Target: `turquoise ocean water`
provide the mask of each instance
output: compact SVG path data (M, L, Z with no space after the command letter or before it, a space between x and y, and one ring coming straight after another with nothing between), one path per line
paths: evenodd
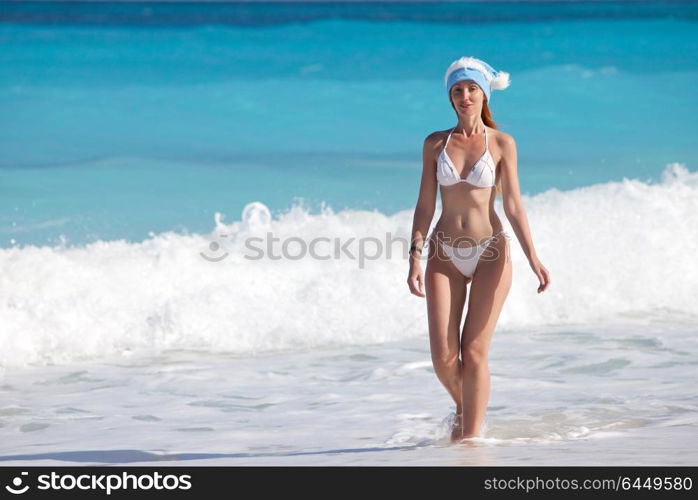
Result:
M698 3L612 3L274 4L51 4L2 2L0 18L0 160L0 245L49 244L62 240L72 244L111 239L143 240L149 233L210 231L215 211L234 221L248 202L260 201L279 214L301 203L313 214L324 204L335 210L364 209L390 214L414 205L419 182L422 140L430 131L452 127L456 119L444 92L443 73L453 58L474 55L511 74L511 88L492 94L492 111L498 127L517 138L522 192L534 194L553 188L565 190L626 178L657 181L666 164L677 161L696 171L698 52Z

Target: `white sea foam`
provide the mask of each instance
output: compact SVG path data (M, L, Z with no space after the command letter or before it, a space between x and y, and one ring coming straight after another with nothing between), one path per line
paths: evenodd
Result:
M167 349L186 349L254 355L269 351L349 344L361 345L426 335L425 300L409 294L406 282L408 268L403 247L395 243L392 255L361 262L334 249L334 240L344 243L355 237L349 248L357 256L358 240L363 237L368 255L377 247L366 238L410 238L412 209L391 215L355 210L311 214L300 205L274 218L260 201L248 205L239 221L223 222L228 216L217 215L211 235L162 233L142 242L100 241L82 247L28 246L0 249L0 367L63 362L114 354ZM499 321L499 329L597 323L664 321L695 323L698 317L698 268L693 261L698 251L698 174L676 163L666 167L661 183L651 184L629 179L565 191L554 190L523 198L539 258L551 273L552 283L548 292L536 294L538 283L500 206L497 208L511 237L515 280ZM286 245L287 254L298 255L303 246L324 236L332 242L320 242L314 249L327 260L309 258L251 259L250 238L271 234ZM390 372L373 372L366 377L391 377ZM402 371L422 369L416 365L403 367ZM274 249L281 254L281 242Z

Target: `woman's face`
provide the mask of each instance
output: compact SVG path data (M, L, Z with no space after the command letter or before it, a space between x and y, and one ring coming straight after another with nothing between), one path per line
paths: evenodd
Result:
M471 80L464 80L458 82L451 87L450 93L451 101L458 114L475 114L479 116L482 110L483 104L485 100L485 95L480 86Z

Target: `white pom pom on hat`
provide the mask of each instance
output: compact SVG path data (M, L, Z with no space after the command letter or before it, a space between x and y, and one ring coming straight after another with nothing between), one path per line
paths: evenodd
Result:
M507 88L510 84L510 74L506 72L498 71L494 79L490 83L491 89L496 90L502 90Z

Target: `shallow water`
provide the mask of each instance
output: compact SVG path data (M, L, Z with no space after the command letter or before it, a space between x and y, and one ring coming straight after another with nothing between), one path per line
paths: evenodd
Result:
M4 437L0 453L2 464L139 464L143 463L244 464L372 464L571 465L632 464L695 465L698 398L692 389L698 354L695 328L677 325L625 326L612 327L497 331L493 340L490 363L492 389L483 438L451 446L446 422L454 407L432 370L426 337L376 345L266 354L252 358L187 351L172 351L146 357L132 356L7 372L0 388L0 423Z

